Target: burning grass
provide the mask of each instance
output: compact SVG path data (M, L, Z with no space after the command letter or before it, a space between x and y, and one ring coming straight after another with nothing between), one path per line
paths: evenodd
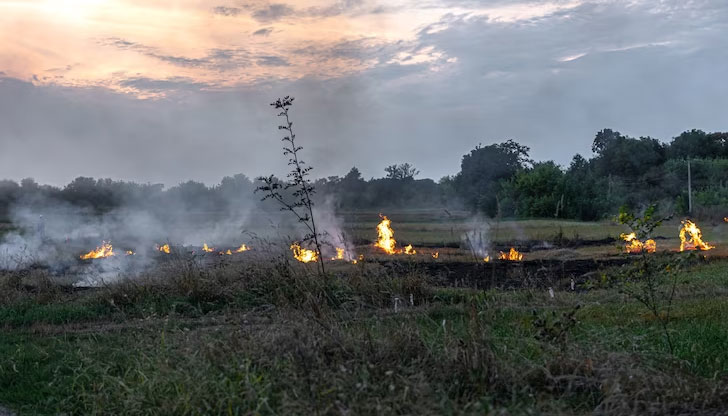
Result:
M682 222L682 226L679 233L680 241L680 251L691 250L699 250L706 251L715 248L702 240L702 232L698 226L693 222L687 219Z
M318 261L319 256L317 252L313 250L302 248L299 243L296 242L290 246L290 248L293 254L294 258L300 262L305 263L309 263Z
M376 226L378 238L374 245L376 247L382 250L387 254L392 255L398 254L415 255L417 252L410 243L403 249L396 249L397 243L394 237L394 231L391 226L391 221L387 217L380 214L381 222Z
M653 239L649 239L643 242L639 240L634 232L627 234L623 233L619 237L625 241L625 252L632 254L638 254L643 252L650 253L655 253L657 248L657 244Z
M508 253L504 252L500 252L499 258L500 260L515 261L519 261L523 260L523 254L516 250L515 248L511 247L511 248Z
M110 257L115 255L112 244L111 243L103 242L101 246L91 251L86 254L80 256L81 260L96 259Z

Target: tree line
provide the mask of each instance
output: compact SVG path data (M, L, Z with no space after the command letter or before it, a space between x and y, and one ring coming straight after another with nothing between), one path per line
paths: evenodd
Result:
M511 140L489 145L479 145L463 157L459 173L436 180L417 178L419 171L408 163L386 166L383 177L365 179L355 166L345 175L316 179L314 185L318 204L327 199L337 208L344 210L402 208L463 208L489 216L524 218L553 218L596 220L614 215L621 206L636 208L648 203L658 202L663 210L683 214L688 212L687 180L689 159L691 168L694 214L721 218L728 214L724 209L728 204L728 132L709 133L699 130L686 131L665 144L651 137L632 138L610 129L598 131L592 142L592 156L587 159L577 153L568 166L563 167L552 161L532 161L528 147ZM80 177L63 187L41 185L29 178L17 182L0 180L0 218L6 218L12 205L19 202L30 203L50 198L98 213L105 213L124 206L171 207L177 209L211 211L261 204L252 192L261 184L243 174L223 178L219 184L210 186L191 180L166 189L161 185Z

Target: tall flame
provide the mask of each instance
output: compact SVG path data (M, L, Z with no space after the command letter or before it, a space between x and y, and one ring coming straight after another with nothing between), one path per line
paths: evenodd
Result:
M628 234L621 234L620 237L626 242L625 247L625 252L633 254L637 254L642 252L653 253L656 251L656 242L651 239L646 240L644 243L637 238L636 234L633 232Z
M101 246L84 255L81 255L80 258L85 260L90 259L106 258L107 257L114 256L113 248L110 242L103 241Z
M512 247L508 253L502 252L500 252L499 259L504 260L515 261L519 261L523 259L523 254L519 252L514 248Z
M207 244L205 243L203 243L203 251L208 252L213 252L214 250L214 248L209 248Z
M313 262L318 260L318 255L316 251L315 251L300 247L299 243L293 243L290 247L293 253L294 258L301 262L306 263Z
M715 248L702 240L702 233L695 223L689 220L682 221L683 225L679 234L681 242L680 249L681 252L687 250L701 250L706 251Z
M235 253L239 253L244 252L250 250L250 249L246 244L242 244L239 248L235 250Z
M387 253L391 255L395 254L396 241L393 236L394 236L394 231L391 227L391 221L387 217L380 214L382 220L377 226L378 237L378 241L375 243L375 247L381 248L383 250Z

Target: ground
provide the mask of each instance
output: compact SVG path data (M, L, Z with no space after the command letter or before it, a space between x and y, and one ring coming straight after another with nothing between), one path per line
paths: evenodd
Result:
M450 287L432 277L424 266L436 261L425 256L407 259L407 267L398 271L376 262L362 262L356 265L331 263L328 277L319 276L313 266L272 259L266 263L224 262L209 265L172 258L152 274L100 288L80 290L54 283L42 269L0 274L0 325L4 326L0 343L0 403L20 414L594 414L728 414L728 261L717 256L702 261L699 256L677 274L677 288L668 329L674 347L671 353L658 317L628 295L615 277L628 266L602 270L574 287L557 288L553 296L535 281L509 290ZM607 224L555 223L548 221L503 222L503 229L518 229L530 239L550 240L555 234L600 240L621 232L621 227ZM393 226L403 242L432 246L448 226L445 222L398 221L392 213ZM626 258L611 244L575 248L580 255L598 254ZM722 224L704 226L707 241L723 242ZM364 235L377 218L352 226ZM661 254L661 262L689 255ZM677 225L673 224L660 229L667 238ZM657 242L672 249L675 237ZM504 244L517 240L504 236Z

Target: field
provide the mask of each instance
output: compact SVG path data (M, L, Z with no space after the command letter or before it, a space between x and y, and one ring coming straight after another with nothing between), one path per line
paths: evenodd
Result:
M376 253L369 246L378 217L375 213L346 215L345 230L352 233L366 260L355 264L329 262L328 277L319 276L312 265L292 262L287 257L251 252L247 259L204 261L173 252L147 274L96 288L80 288L62 284L43 268L0 273L0 358L0 404L20 414L616 414L725 414L728 410L728 260L723 259L728 224L701 224L706 240L717 246L707 258L677 253L677 222L659 228L657 263L687 256L695 257L675 275L677 284L668 329L673 345L671 353L658 318L632 297L626 296L617 276L640 257L620 254L613 238L626 229L618 225L538 220L491 223L494 246L523 246L524 262L476 263L460 243L468 219L463 215L416 212L388 213L398 240L422 250L418 255L389 258ZM569 276L554 276L542 266L549 258L567 262L594 258L617 260L622 263ZM462 269L496 283L490 289L457 283ZM540 264L541 273L532 275L528 264ZM444 254L434 260L430 252L441 250ZM572 291L567 282L573 277L577 284Z

